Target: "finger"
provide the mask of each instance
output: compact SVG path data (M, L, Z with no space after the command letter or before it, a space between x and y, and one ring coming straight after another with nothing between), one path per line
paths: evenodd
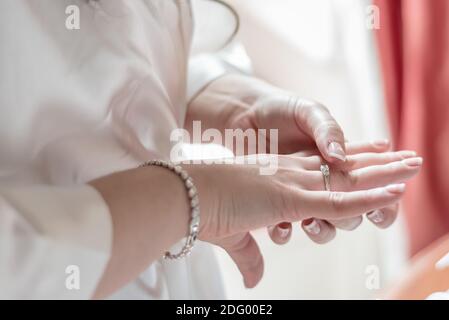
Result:
M392 184L404 182L417 174L422 166L422 158L417 157L415 158L410 158L383 165L379 165L371 166L351 171L347 173L342 173L342 176L336 175L334 190L359 190L370 189ZM338 181L340 176L343 178L342 182Z
M320 152L316 148L314 149L305 150L293 153L292 155L299 157L305 157L316 156L320 156Z
M409 158L416 157L416 152L412 151L399 151L395 152L373 153L364 153L352 155L349 155L345 164L344 167L347 170L353 170L365 167L376 165L389 164L387 163L398 161Z
M369 166L385 164L392 162L398 161L409 158L416 157L416 152L412 151L396 151L398 152L368 153L364 153L352 155L348 155L346 162L338 166L338 169L346 171L353 170ZM311 152L307 153L299 152L291 155L301 158L300 161L304 169L311 170L320 170L320 165L325 162L321 156L316 153L314 154Z
M227 251L227 252L236 264L243 277L245 287L251 288L255 287L262 277L264 268L263 259L259 248L255 240L251 234L248 232L243 234L235 235L220 242L220 246Z
M363 222L363 218L362 216L358 216L358 217L349 218L336 220L328 220L328 222L337 228L342 230L349 231L355 230Z
M299 159L298 160L302 168L306 170L316 171L320 170L320 168L321 164L325 163L321 155L310 155L308 156L303 156Z
M346 146L346 151L347 155L360 154L358 153L384 152L388 151L390 148L390 144L389 140L385 139L381 140L377 140L369 142L355 142L347 143Z
M388 151L390 148L390 142L387 140L377 140L370 142L346 142L345 145L346 155L353 155L361 153L382 153ZM304 157L321 155L318 149L311 149L305 150L296 153L294 154L300 157Z
M296 211L292 220L298 219L301 220L313 217L327 220L330 219L341 219L359 216L365 213L391 205L399 201L405 190L405 184L398 184L384 187L366 190L347 192L311 191L305 190L297 191L298 195L294 198L298 201Z
M345 140L343 132L341 128L332 116L327 108L318 103L300 100L298 99L295 103L295 117L300 128L314 138L316 144L322 156L330 163L338 164L346 161Z
M308 219L301 221L301 225L303 229L309 238L313 241L319 244L324 244L334 239L336 234L336 230L334 226L324 220L311 218L313 219Z
M285 244L290 240L292 232L292 227L291 223L287 222L283 222L275 226L272 226L268 227L268 231L269 235L273 242L279 245L281 245Z
M377 210L371 212L366 215L367 219L368 219L374 224L378 227L382 229L386 228L393 224L397 217L399 205L395 203L395 205L390 206Z

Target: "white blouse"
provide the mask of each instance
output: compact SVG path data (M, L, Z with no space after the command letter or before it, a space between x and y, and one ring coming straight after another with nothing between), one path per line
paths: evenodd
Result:
M112 225L107 206L99 194L85 182L116 171L133 167L150 158L168 158L171 146L169 137L172 130L183 125L187 102L187 77L191 79L189 96L222 71L208 63L192 63L189 76L187 70L193 26L190 1L186 0L77 0L65 1L43 0L1 0L0 5L0 223L0 299L7 299L85 299L91 297L105 268L111 249ZM135 281L115 294L111 298L150 299L177 298L222 298L222 287L211 248L201 242L188 259L177 261L157 261ZM67 6L74 4L80 9L80 30L66 28ZM79 268L79 288L67 287L67 279L72 275L70 265Z

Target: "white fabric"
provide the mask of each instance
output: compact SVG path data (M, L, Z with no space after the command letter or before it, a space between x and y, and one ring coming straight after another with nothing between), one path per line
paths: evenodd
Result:
M89 297L95 288L107 261L111 244L111 229L108 209L94 189L85 186L77 187L51 187L36 186L28 187L0 189L0 299L28 299L39 298L80 299ZM71 274L66 274L66 267L76 265L80 271L80 283L79 290L67 290L66 279Z
M230 9L220 2L200 0L192 0L192 11L195 21L195 25L192 43L191 58L189 62L189 66L187 100L190 101L209 83L226 73L234 72L241 73L251 73L252 69L251 62L242 44L235 40L235 35L239 29L239 17L234 15Z
M435 269L443 270L441 269L449 268L449 252L437 262L435 266L437 268Z
M223 75L229 73L241 73L248 74L252 72L251 63L242 45L238 43L232 43L215 54L203 53L192 56L189 62L189 66L187 100L190 101L208 85L211 82Z
M167 158L171 147L169 137L172 130L183 125L186 108L187 62L192 31L191 2L183 0L101 0L97 1L75 0L1 0L0 5L0 39L2 43L0 51L0 205L0 298L90 298L110 255L112 228L108 208L96 191L83 184L92 179L118 170L134 167L143 160L154 157ZM178 262L156 262L135 282L115 294L113 298L153 299L158 298L222 298L221 284L213 256L207 245L201 243L189 259ZM66 265L79 265L81 273L81 290L66 290ZM75 4L80 8L80 30L66 29L66 7Z
M432 293L428 298L427 296L426 300L449 300L449 291L445 292L438 292Z
M448 268L449 268L449 252L439 260L435 265L435 269L438 270L442 270ZM445 292L435 292L430 295L427 298L427 300L449 300L449 290Z

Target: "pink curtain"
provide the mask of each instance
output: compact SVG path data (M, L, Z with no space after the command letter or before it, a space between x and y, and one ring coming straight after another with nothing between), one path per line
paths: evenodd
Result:
M425 158L422 172L409 186L404 199L404 207L409 231L412 255L431 243L431 242L449 232L449 0L373 0L380 9L380 28L377 35L389 116L394 143L397 148L415 150Z

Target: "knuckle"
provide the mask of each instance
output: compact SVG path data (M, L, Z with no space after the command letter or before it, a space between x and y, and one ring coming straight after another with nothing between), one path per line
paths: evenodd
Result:
M331 208L334 212L338 213L342 211L344 207L344 194L341 192L330 192L329 195L329 201Z
M352 172L348 172L347 174L346 172L346 177L348 186L350 190L356 189L359 183L359 176L356 174Z
M314 156L310 156L305 160L310 161L311 164L319 170L320 166L323 162L324 161L322 157L319 155L312 155Z
M350 171L349 172L343 171L341 172L341 176L343 191L350 191L356 189L359 183L359 179L358 175Z
M303 119L307 118L310 114L316 112L328 115L330 115L329 109L327 107L320 103L312 100L309 100L297 97L291 97L289 100L293 102L289 104L295 109L297 115L302 119Z
M328 108L323 104L319 102L315 101L309 101L308 103L309 105L312 109L322 111L324 113L330 114L330 112Z
M319 170L314 172L309 172L304 180L305 184L305 187L309 190L316 190L321 191L325 190L325 182L322 174Z
M360 199L360 204L364 207L368 207L372 205L376 197L375 196L375 191L371 190L366 190L368 191L364 191L363 194Z

